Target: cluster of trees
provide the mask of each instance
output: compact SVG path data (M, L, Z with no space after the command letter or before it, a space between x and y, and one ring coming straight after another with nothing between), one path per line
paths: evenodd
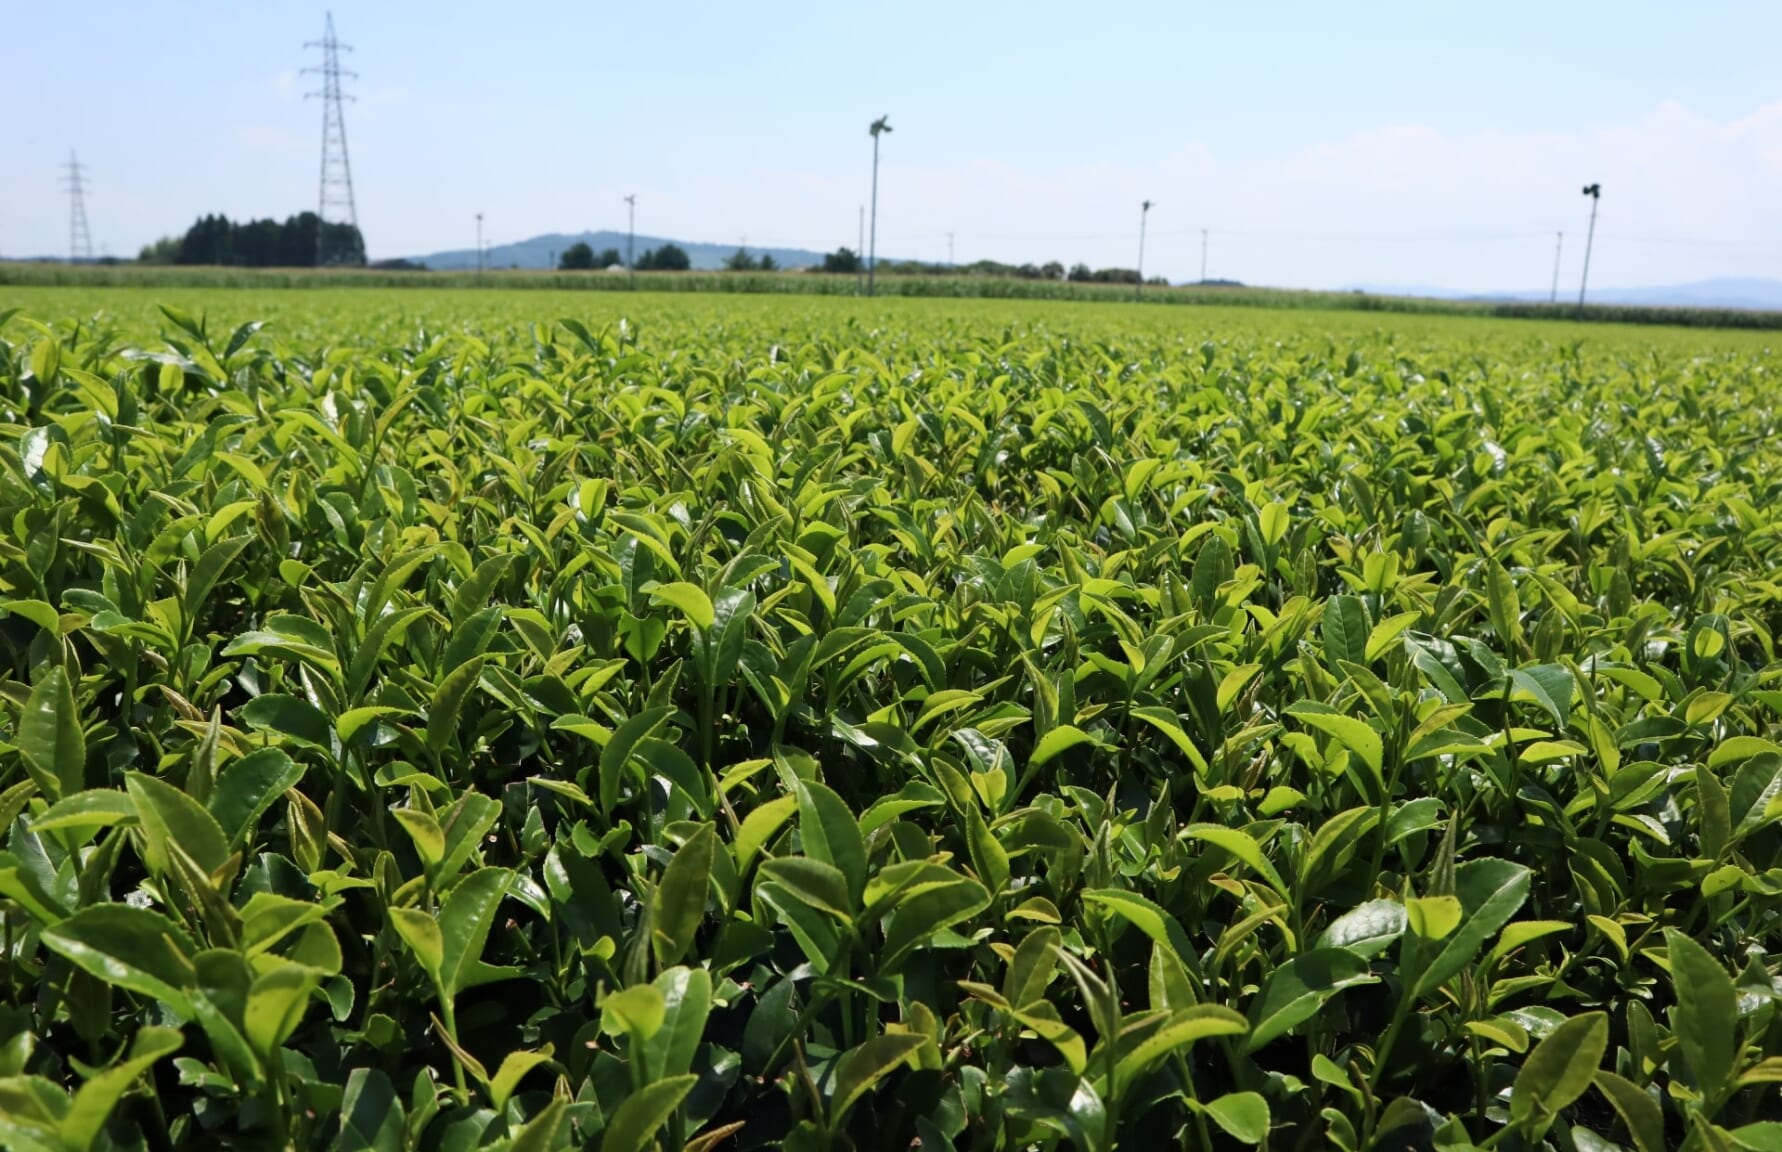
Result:
M180 237L166 237L142 248L139 262L157 264L218 265L254 267L313 267L319 264L361 266L366 263L364 239L356 226L323 222L316 213L306 211L280 222L269 218L236 223L220 213L201 217Z
M1064 278L1074 282L1137 284L1140 278L1137 270L1121 268L1105 268L1092 270L1086 265L1079 263L1073 266ZM1145 282L1152 284L1167 285L1167 277L1153 277Z
M895 275L944 276L1130 284L1137 284L1139 277L1136 270L1120 268L1092 269L1081 262L1068 268L1056 260L1037 265L1030 263L1015 265L988 260L980 260L969 264L928 263L920 261L881 261L876 269L880 274ZM864 261L848 247L842 247L826 255L820 270L827 273L856 273L864 269ZM1147 282L1155 284L1167 283L1166 278L1154 277Z
M587 242L577 242L565 250L559 257L557 269L566 271L603 269L625 264L618 248L611 247L595 252ZM647 249L637 257L635 269L645 271L685 271L691 268L690 256L680 246L670 243L656 249Z
M623 265L623 260L617 248L609 247L597 253L585 242L577 242L563 252L558 263L558 270L588 270L603 269L616 265Z
M739 247L733 254L725 259L723 266L726 271L752 272L756 271L765 272L778 271L779 265L771 254L765 252L758 257L753 255L745 248Z
M864 262L860 254L845 246L825 255L821 270L826 273L857 274L864 270Z
M669 243L658 249L648 249L637 258L636 269L646 271L685 271L690 269L691 261L686 251L677 245Z

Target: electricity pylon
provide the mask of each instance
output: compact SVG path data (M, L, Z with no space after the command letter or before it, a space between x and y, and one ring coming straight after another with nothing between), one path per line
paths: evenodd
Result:
M65 171L64 186L70 197L70 262L92 262L93 250L84 199L87 183L84 170L75 153L71 149L70 160L63 166Z
M352 49L336 39L330 11L326 17L324 39L304 45L306 49L319 47L322 51L321 67L302 69L305 74L319 74L322 78L322 90L306 94L306 98L320 98L323 102L323 135L318 202L317 265L323 265L355 260L363 254L347 251L338 236L331 237L328 225L332 223L357 228L355 202L342 104L354 98L342 91L341 78L357 79L357 73L340 68L339 51Z

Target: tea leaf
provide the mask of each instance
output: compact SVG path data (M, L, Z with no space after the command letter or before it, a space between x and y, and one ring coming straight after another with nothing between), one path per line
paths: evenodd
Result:
M1255 1051L1310 1019L1331 999L1346 988L1377 982L1365 959L1353 952L1336 948L1319 948L1299 955L1275 970L1250 1006L1247 1050Z
M1735 1063L1738 1018L1736 989L1725 971L1699 943L1676 929L1666 929L1665 936L1677 1002L1674 1025L1678 1044L1699 1089L1710 1096L1719 1092L1731 1077Z
M612 1116L600 1143L601 1152L643 1152L650 1147L657 1132L699 1080L694 1074L659 1080L644 1086L625 1099Z
M1587 1090L1596 1075L1609 1040L1608 1018L1603 1012L1593 1012L1566 1020L1537 1045L1523 1063L1511 1090L1510 1111L1512 1121L1538 1134L1545 1131L1553 1119Z
M52 799L72 795L85 787L86 744L70 681L61 666L48 668L32 690L19 722L17 743L41 790Z

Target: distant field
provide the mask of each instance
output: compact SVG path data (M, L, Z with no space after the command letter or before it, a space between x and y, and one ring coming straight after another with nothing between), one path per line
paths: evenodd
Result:
M1315 308L1309 294L1280 293L1297 302L1292 307L1260 308L1251 303L1207 302L1190 309L1157 309L1118 297L1092 301L951 296L858 298L850 293L734 293L661 290L664 281L640 274L638 292L595 293L551 285L534 273L517 273L484 287L404 283L402 289L364 288L350 273L299 276L304 291L289 291L277 277L246 277L239 286L150 285L131 282L119 285L19 286L0 298L0 315L10 310L45 321L101 316L133 338L169 330L163 303L209 318L213 328L263 320L285 338L358 344L402 337L416 325L462 330L527 328L555 317L575 317L593 326L626 318L655 332L708 322L723 325L753 320L781 341L796 336L833 341L839 331L858 335L863 326L895 332L911 324L961 330L1035 323L1100 339L1136 334L1148 339L1165 333L1175 340L1300 338L1328 340L1333 349L1346 339L1386 340L1395 345L1460 346L1502 360L1506 341L1551 355L1579 340L1606 352L1763 350L1779 346L1772 332L1579 322L1572 316L1490 317L1458 309L1394 312L1337 307Z
M0 303L0 1149L452 1149L518 1152L1357 1150L1774 1149L1782 1144L1782 356L1774 334L1435 315L1043 301L332 287L252 287L12 287Z
M308 289L345 286L415 289L481 288L630 292L630 278L614 272L489 271L480 283L474 272L389 272L370 270L260 269L138 265L88 266L0 263L0 286ZM1718 328L1782 329L1782 312L1591 305L1580 315L1576 307L1525 302L1494 303L1260 288L1146 286L1142 302L1154 305L1220 306L1485 316ZM1066 300L1116 302L1133 299L1132 285L992 278L880 275L876 292L883 296ZM795 272L768 273L638 273L637 288L655 292L680 292L854 296L856 277Z

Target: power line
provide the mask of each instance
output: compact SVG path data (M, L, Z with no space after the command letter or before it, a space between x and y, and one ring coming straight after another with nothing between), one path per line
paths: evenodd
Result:
M1507 241L1546 239L1554 234L1552 229L1491 231L1471 229L1432 230L1423 232L1383 233L1314 231L1293 229L1221 228L1221 236L1248 239L1267 239L1360 244L1497 243ZM937 232L901 232L889 238L903 245L944 238L950 234L981 242L1057 242L1121 240L1131 234L1116 232L1076 233L1017 233L983 232L951 233ZM1619 243L1690 246L1707 248L1782 249L1782 240L1746 240L1703 237L1651 236L1606 232L1605 238ZM1154 237L1178 237L1198 235L1203 229L1156 229L1149 234Z
M1221 228L1222 236L1320 241L1336 243L1394 243L1423 244L1435 242L1472 243L1493 243L1509 240L1543 238L1549 233L1545 230L1513 231L1453 230L1413 233L1352 233L1307 231L1287 229L1261 229ZM1180 231L1163 235L1184 235L1186 231Z
M1263 229L1221 228L1222 236L1324 241L1344 243L1392 242L1397 243L1426 243L1434 241L1479 242L1487 243L1508 240L1539 238L1551 234L1545 230L1507 231L1457 230L1390 234L1323 232L1288 229ZM1091 233L1015 233L981 232L955 233L976 240L1054 242L1119 240L1130 236L1126 233L1108 231ZM1149 235L1159 237L1195 236L1210 229L1193 228L1157 229ZM946 232L909 232L896 235L903 242L937 239L946 236Z
M1605 233L1605 240L1614 240L1621 243L1673 245L1712 248L1756 248L1775 249L1782 248L1782 241L1754 241L1727 239L1649 236L1635 236L1617 233Z
M70 197L70 262L90 262L93 258L93 250L84 199L87 186L86 172L72 149L69 160L64 166L64 187Z
M329 264L352 258L354 254L346 250L345 238L332 238L328 227L331 212L341 219L333 221L357 229L355 203L342 104L355 98L342 92L341 77L357 79L357 73L341 69L339 62L339 50L352 51L351 46L337 41L330 11L326 17L325 34L323 40L305 43L305 50L319 47L322 51L321 67L302 69L305 74L319 74L322 78L322 90L306 94L306 98L321 98L323 102L323 136L318 204L317 264Z

